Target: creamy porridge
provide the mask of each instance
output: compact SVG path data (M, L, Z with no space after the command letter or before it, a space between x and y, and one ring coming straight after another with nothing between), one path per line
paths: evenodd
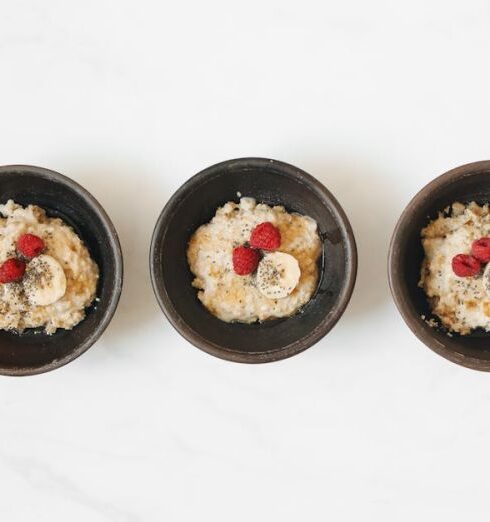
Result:
M319 274L317 263L321 253L321 241L317 231L317 223L310 217L288 212L281 206L271 207L265 204L257 204L253 198L240 198L240 203L229 202L217 210L216 214L209 223L202 226L193 234L188 247L187 255L190 268L195 276L193 286L197 288L199 299L209 311L222 320L228 322L234 321L248 323L270 319L290 316L310 300L317 286Z
M477 327L490 331L490 244L490 213L488 204L483 206L473 203L466 205L454 202L450 211L440 215L421 231L422 240L425 256L421 272L420 286L424 289L429 299L433 313L440 318L441 322L449 331L467 334Z
M44 327L46 334L53 334L58 328L71 329L85 317L85 310L95 299L99 270L83 243L73 230L60 219L47 217L44 210L32 204L24 208L10 200L0 208L0 329L22 331L27 328Z

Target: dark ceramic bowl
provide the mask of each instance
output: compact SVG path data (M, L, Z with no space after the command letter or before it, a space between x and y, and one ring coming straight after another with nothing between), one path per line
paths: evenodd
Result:
M404 320L416 336L431 349L449 360L461 365L474 369L490 371L490 334L483 331L476 331L469 335L463 336L454 333L449 337L444 329L431 327L420 317L438 319L432 316L424 291L418 287L421 265L424 255L420 237L421 230L445 208L455 202L467 203L475 201L481 204L490 202L490 161L482 161L461 166L441 175L422 189L407 206L397 224L391 241L388 264L389 280L394 300Z
M213 355L231 361L253 363L268 362L286 358L303 351L318 341L330 331L345 310L354 287L357 267L357 256L354 238L348 219L339 204L328 190L314 178L297 168L282 162L258 158L247 158L227 161L210 167L191 178L174 194L160 215L153 234L150 255L150 268L154 292L165 315L180 334L197 347ZM321 263L321 276L317 292L300 313L288 318L249 325L224 322L211 315L198 300L196 289L191 286L193 278L186 261L186 251L189 239L194 231L213 217L218 207L231 200L238 200L237 193L255 198L259 202L284 205L287 210L309 215L317 221L323 242L323 257Z
M20 334L0 330L0 373L8 375L28 375L42 373L60 367L75 359L89 348L101 335L109 323L116 309L122 287L123 267L121 249L115 229L101 205L82 187L67 177L47 169L32 166L16 165L0 167L0 203L5 203L9 198L22 205L35 204L46 210L49 216L61 218L72 227L88 248L92 257L99 266L100 274L97 296L100 300L86 310L86 318L71 330L58 330L54 335L46 335L42 329L29 329Z

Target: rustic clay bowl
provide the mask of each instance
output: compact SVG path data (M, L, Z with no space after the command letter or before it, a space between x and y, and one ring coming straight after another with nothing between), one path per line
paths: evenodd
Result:
M101 335L109 323L116 309L122 287L123 269L122 256L117 234L109 218L99 203L85 189L69 178L47 169L31 166L16 165L0 167L0 202L4 203L10 198L23 205L35 204L45 209L50 216L59 217L73 227L75 231L83 240L100 269L100 278L97 292L97 296L100 300L86 310L86 318L71 330L59 330L53 335L47 335L40 329L28 329L22 334L0 331L0 374L11 375L26 375L42 373L62 366L73 360L86 351Z
M328 333L343 313L351 296L356 278L357 260L355 241L348 219L339 204L328 190L314 178L297 168L281 162L258 158L246 158L223 162L206 169L188 180L172 197L160 215L153 234L150 255L150 270L155 295L165 315L180 334L197 347L217 357L238 362L257 363L274 361L292 356L310 347ZM321 262L321 277L316 294L300 313L288 318L249 325L224 323L208 312L197 298L196 289L191 286L193 278L186 260L186 251L189 239L194 231L213 217L218 207L231 200L238 200L237 193L255 198L260 202L283 205L289 210L309 215L317 221L323 241L323 258Z
M416 336L431 349L449 360L472 369L490 371L490 334L482 331L476 331L470 335L462 336L453 333L451 337L443 329L429 326L421 317L428 319L432 317L424 291L418 287L421 264L424 256L420 238L421 229L442 210L456 201L464 203L475 201L481 204L490 202L490 161L481 161L456 168L438 177L422 189L407 206L397 224L392 238L389 252L388 271L390 285L394 300L404 320Z

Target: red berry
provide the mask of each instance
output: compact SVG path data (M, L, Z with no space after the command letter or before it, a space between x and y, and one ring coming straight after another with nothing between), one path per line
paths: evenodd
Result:
M252 231L250 241L250 245L254 248L266 250L276 250L281 244L281 235L279 229L270 222L265 222L256 226Z
M26 267L26 263L20 259L14 258L10 258L5 261L0 267L0 283L8 283L18 281L22 278L25 272Z
M471 250L472 255L476 258L483 263L488 263L490 260L490 237L484 237L473 242Z
M256 250L243 246L238 247L234 248L232 256L233 266L235 273L239 275L247 275L253 273L256 269L258 265L260 258L259 254Z
M45 249L45 244L43 240L39 237L35 235L31 234L24 234L20 236L17 242L17 250L23 255L28 258L32 258L37 256Z
M474 257L470 255L462 254L457 254L452 260L452 268L455 274L460 277L469 277L477 275L481 271L481 266L480 261Z

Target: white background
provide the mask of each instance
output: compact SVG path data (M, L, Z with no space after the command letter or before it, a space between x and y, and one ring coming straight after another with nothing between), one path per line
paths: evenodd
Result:
M248 0L240 3L223 0L184 2L106 0L0 0L0 164L27 163L55 169L82 183L105 207L120 233L125 259L125 287L117 314L102 339L76 362L51 373L29 378L0 378L0 521L5 522L197 521L339 521L488 520L490 469L490 376L453 365L425 348L408 330L393 305L386 281L386 248L396 220L409 199L436 175L463 163L490 158L490 5L488 0L336 1ZM190 176L217 161L244 156L265 156L290 162L318 177L339 198L351 220L359 246L360 268L352 303L334 330L316 346L290 360L261 366L239 365L218 360L189 345L174 332L158 308L150 287L147 257L153 224L170 195Z

